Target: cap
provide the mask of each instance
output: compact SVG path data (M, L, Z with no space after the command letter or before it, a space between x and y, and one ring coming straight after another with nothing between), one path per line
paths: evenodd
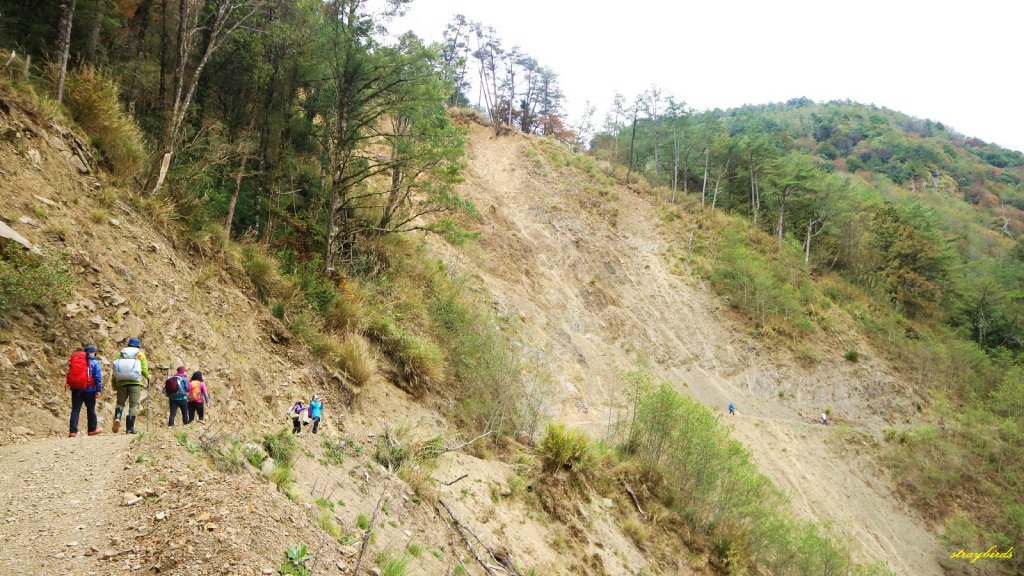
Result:
M178 374L183 374L187 372L187 368L185 365L181 365L176 368Z
M141 343L140 339L136 337L131 337L128 342L128 345L132 347L140 347Z
M86 353L95 354L97 350L95 346L91 345L86 345L83 349Z

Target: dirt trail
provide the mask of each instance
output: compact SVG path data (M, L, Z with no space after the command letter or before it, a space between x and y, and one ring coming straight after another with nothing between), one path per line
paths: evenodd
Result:
M658 215L650 201L620 187L603 197L594 192L591 178L571 168L552 168L521 135L497 139L480 127L471 136L470 167L462 192L470 197L485 216L478 250L445 251L450 268L477 278L494 298L498 312L522 319L528 341L546 353L558 387L549 408L553 414L601 436L615 411L620 370L630 368L632 351L642 350L651 361L656 375L681 386L684 391L716 411L735 401L741 414L729 420L737 438L751 449L760 468L791 497L798 512L805 517L833 523L861 543L860 558L886 561L897 573L916 576L939 574L940 545L932 532L893 497L891 485L867 458L851 457L849 445L827 441L830 430L810 423L828 405L872 433L909 412L908 389L869 351L861 364L844 363L839 351L818 343L826 359L811 368L800 367L788 352L766 349L751 339L704 285L674 273L670 246L658 227Z
M64 574L81 575L110 573L110 560L102 557L111 550L110 533L121 532L119 497L123 490L119 481L126 462L130 437L105 434L93 437L43 439L30 443L0 447L0 494L4 494L4 502L0 506L4 526L0 533L0 574Z

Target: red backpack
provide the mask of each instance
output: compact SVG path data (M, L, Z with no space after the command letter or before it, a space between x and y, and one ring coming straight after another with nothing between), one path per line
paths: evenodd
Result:
M69 370L66 379L66 385L73 390L79 391L83 391L94 384L90 368L90 363L86 352L82 351L78 351L72 354L69 364Z

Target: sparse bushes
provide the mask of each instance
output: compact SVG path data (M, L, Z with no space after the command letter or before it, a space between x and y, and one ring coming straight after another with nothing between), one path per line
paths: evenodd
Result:
M74 282L70 265L64 257L57 253L47 252L40 254L29 252L19 245L0 241L0 314L22 311L32 306L55 307L69 296Z
M735 572L805 574L870 573L874 568L863 569L854 565L846 549L837 538L821 531L817 526L794 520L783 496L765 477L758 473L747 450L729 436L728 430L708 409L665 384L645 391L635 411L635 419L623 424L624 435L635 439L624 453L641 463L648 486L663 505L675 512L699 533L708 534L715 554ZM635 518L629 518L622 528L640 545L650 534ZM541 451L548 452L550 446L581 444L559 439L562 434L549 428L550 444L547 435ZM550 468L549 460L545 454L546 468Z
M141 131L131 118L124 112L118 99L118 84L112 79L107 77L94 67L86 65L73 71L69 78L66 103L75 120L89 136L108 164L112 172L119 177L130 178L139 171L146 159L146 152Z

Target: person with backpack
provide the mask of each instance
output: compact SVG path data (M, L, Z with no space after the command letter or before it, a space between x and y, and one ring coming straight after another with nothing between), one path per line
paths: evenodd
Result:
M210 399L203 375L201 371L195 371L190 378L189 389L187 393L188 407L188 416L189 422L194 421L197 414L199 422L203 424L204 418L204 403L208 403Z
M301 415L305 410L302 401L296 401L289 410L288 413L292 421L293 426L292 433L297 435L301 433Z
M189 388L188 380L186 379L187 367L183 365L177 367L176 374L168 378L165 382L164 392L169 401L169 415L168 426L174 426L177 411L181 410L183 426L190 422L188 412L188 402L187 400Z
M112 427L114 434L119 431L125 402L130 403L126 420L126 433L135 434L135 420L139 410L142 384L149 381L150 377L147 358L141 347L140 338L133 337L128 340L128 346L121 350L120 357L113 361L113 385L117 392L117 397L114 421Z
M98 420L96 412L96 403L102 391L102 374L100 362L96 358L96 347L88 344L83 349L72 354L69 363L69 369L66 379L65 388L70 389L72 405L69 423L69 437L76 437L78 432L78 423L81 409L84 403L87 411L88 436L101 434L102 430L98 428Z
M735 407L734 403L730 402L728 405L728 411L730 415L735 415Z
M314 394L309 404L308 411L313 424L312 433L314 434L318 434L318 428L321 421L323 403L318 395Z

